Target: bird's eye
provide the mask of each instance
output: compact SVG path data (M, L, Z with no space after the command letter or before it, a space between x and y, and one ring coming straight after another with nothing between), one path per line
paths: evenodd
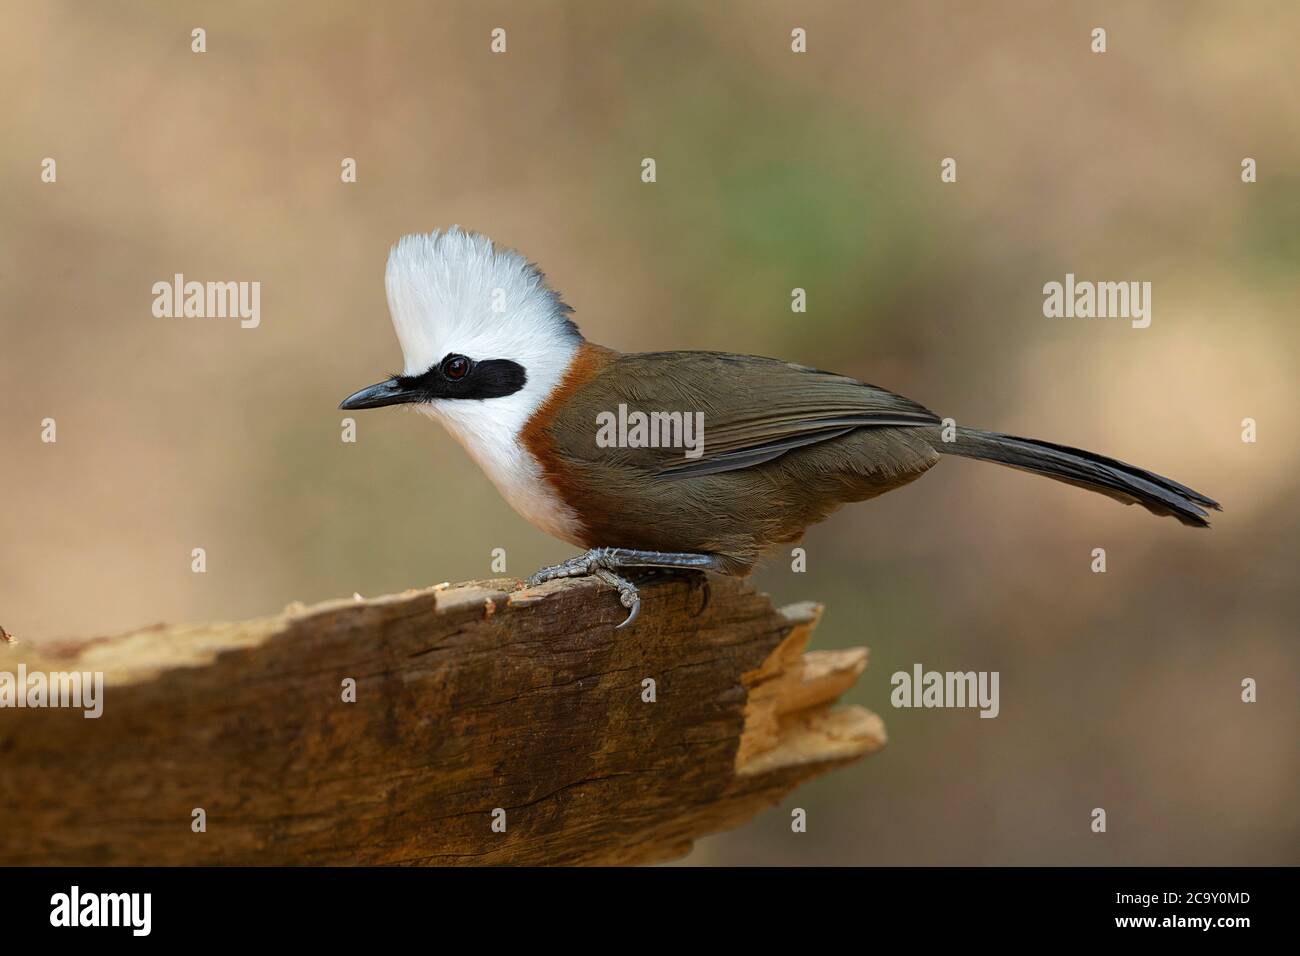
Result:
M469 359L461 355L451 355L446 358L442 365L442 369L445 376L451 380L458 380L464 378L468 372L471 364Z

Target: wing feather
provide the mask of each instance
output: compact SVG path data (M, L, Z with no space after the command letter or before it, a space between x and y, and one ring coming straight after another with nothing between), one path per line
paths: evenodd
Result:
M929 409L892 392L843 376L773 359L708 352L670 352L622 355L585 389L584 405L613 411L620 402L640 411L704 413L703 452L699 458L686 459L675 449L641 449L633 456L655 477L671 479L714 474L754 467L804 447L832 440L859 428L932 425L940 421Z

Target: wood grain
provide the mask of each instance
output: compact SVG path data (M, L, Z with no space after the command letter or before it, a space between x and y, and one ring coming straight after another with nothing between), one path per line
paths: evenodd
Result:
M880 718L859 707L831 708L866 666L866 649L804 653L821 609L808 603L778 611L748 583L731 578L666 575L642 580L642 616L631 629L614 631L625 612L613 591L588 578L526 588L509 579L444 586L367 600L335 601L246 622L159 627L66 645L0 644L0 671L103 671L104 715L87 720L78 709L0 709L0 864L624 864L653 862L681 855L702 835L737 826L805 780L875 750L886 740ZM191 831L193 809L206 811L206 832ZM356 680L356 703L343 702L344 679ZM506 832L493 832L492 813L505 810ZM642 700L646 678L655 680L655 702Z

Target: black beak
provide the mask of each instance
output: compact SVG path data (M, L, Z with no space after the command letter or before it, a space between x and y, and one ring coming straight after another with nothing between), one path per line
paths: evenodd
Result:
M421 401L424 397L420 390L404 386L397 378L391 378L386 381L363 388L344 399L339 407L346 410L374 408Z

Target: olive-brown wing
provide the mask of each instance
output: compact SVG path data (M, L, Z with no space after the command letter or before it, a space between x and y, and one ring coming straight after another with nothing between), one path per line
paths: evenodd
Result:
M664 352L621 355L571 398L562 427L555 429L556 451L571 460L596 457L666 480L746 469L771 461L796 449L825 442L865 427L934 425L940 421L934 413L914 401L851 378L769 358L708 352ZM693 447L599 447L596 441L599 424L637 413L691 417L703 427L691 433Z

